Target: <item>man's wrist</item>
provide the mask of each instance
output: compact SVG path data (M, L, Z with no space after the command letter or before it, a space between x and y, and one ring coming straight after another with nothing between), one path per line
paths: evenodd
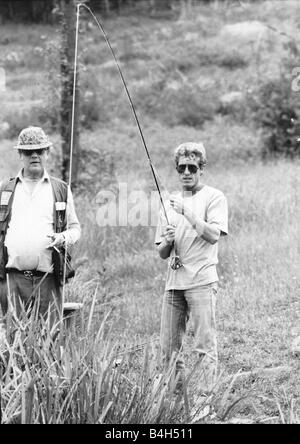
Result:
M197 230L197 226L201 226L201 222L203 221L199 221L199 219L191 212L187 211L185 214L185 216L188 221L191 225L193 229Z
M191 223L193 229L197 231L198 235L201 236L203 235L204 225L205 227L205 222L202 220L194 220L189 222Z
M67 238L66 237L66 233L64 232L61 233L62 243L64 245L66 245Z
M182 214L189 222L191 219L195 219L195 216L193 212L189 207L185 206L184 206L182 210Z
M188 222L192 224L192 222L196 221L196 218L193 212L188 208L183 208L182 215L186 218Z

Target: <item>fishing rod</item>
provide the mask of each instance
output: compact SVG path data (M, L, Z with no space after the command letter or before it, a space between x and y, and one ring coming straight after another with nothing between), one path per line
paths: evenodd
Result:
M75 44L75 61L74 72L73 95L72 122L72 130L70 162L70 172L72 168L73 137L74 128L75 104L76 85L77 69L78 47L79 24L80 12L80 7L84 7L91 15L95 21L105 40L109 48L114 60L131 107L135 121L137 125L143 146L144 147L151 171L159 196L160 201L167 224L170 225L169 217L168 217L164 201L163 200L161 190L158 179L150 154L135 107L132 99L124 76L117 57L103 26L93 12L90 7L83 3L79 3L77 6L76 37ZM171 264L171 269L176 270L182 266L180 259L177 253L176 244L174 244L174 249L175 255L172 259Z
M91 9L84 3L77 4L78 12L81 6L87 9L95 20L98 27L102 33L108 46L116 64L119 74L125 89L126 94L130 103L131 107L139 132L142 142L144 148L149 162L150 167L154 180L159 196L166 220L169 226L169 221L166 210L161 191L151 158L145 139L139 119L132 99L126 82L115 52L105 31L102 25Z
M77 6L76 22L75 41L74 68L73 79L72 113L71 116L71 131L70 148L70 152L69 171L68 192L71 187L72 179L73 162L74 142L75 114L76 100L77 71L78 53L78 41L79 31L80 11L79 9L80 5L79 3ZM64 259L63 280L62 302L61 307L61 319L63 319L64 311L65 293L65 289L67 277L68 253L68 245L69 244L65 243ZM69 227L68 215L67 216L67 231ZM67 195L68 200L68 194ZM67 209L66 212L67 215Z

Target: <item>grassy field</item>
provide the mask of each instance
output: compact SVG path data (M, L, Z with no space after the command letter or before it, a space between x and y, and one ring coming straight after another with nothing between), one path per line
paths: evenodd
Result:
M300 8L297 2L269 1L251 5L246 2L216 2L209 6L196 7L174 20L154 20L135 13L105 20L105 26L116 50L138 110L155 166L170 191L177 188L171 150L184 140L203 140L209 154L205 182L223 191L228 199L230 211L230 235L220 242L220 287L217 312L220 365L219 383L209 401L213 406L217 416L205 418L203 422L228 423L298 423L300 419L299 387L300 361L291 352L292 340L300 334L299 313L299 278L300 162L284 160L263 163L260 159L260 132L254 125L248 110L248 100L258 83L278 76L281 60L285 55L286 37L270 30L270 26L297 38ZM194 421L190 411L195 401L196 373L191 375L185 403L176 402L171 373L161 377L159 362L159 325L166 264L159 259L153 244L155 227L99 227L96 222L97 206L94 196L77 195L77 208L83 228L83 236L76 250L76 259L88 258L88 262L80 267L76 277L66 290L67 300L83 301L85 307L76 327L66 341L64 354L60 348L62 339L50 347L50 333L44 324L44 351L35 330L29 324L25 325L9 350L13 378L2 381L2 405L4 422L21 413L23 422L185 423ZM127 184L129 191L154 189L145 155L115 68L96 28L85 18L81 34L82 91L88 123L83 122L81 145L113 156L116 180ZM50 27L6 25L0 29L1 65L6 67L7 89L1 93L0 122L8 122L10 128L0 141L0 180L18 169L17 156L10 153L19 129L30 123L38 123L46 111L55 117L58 112L58 77L55 46L60 34ZM234 38L223 30L223 26L251 20L266 24L266 34L259 38L240 35ZM228 112L222 111L221 96L236 91L244 93L242 103ZM188 367L191 372L197 359L191 352L191 328L184 347ZM97 175L101 183L102 165L87 165L87 173ZM53 130L52 137L59 149L60 139ZM44 124L51 130L48 119Z

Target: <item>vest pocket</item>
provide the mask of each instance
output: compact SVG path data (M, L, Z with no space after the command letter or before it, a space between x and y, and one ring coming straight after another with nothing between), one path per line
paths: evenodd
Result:
M3 210L0 210L0 222L4 222L7 219L8 213L7 209Z

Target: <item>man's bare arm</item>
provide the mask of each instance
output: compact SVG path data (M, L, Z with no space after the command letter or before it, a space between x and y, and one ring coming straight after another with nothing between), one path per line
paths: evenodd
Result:
M184 212L184 216L201 237L206 241L212 244L215 244L219 239L221 234L221 230L214 224L211 224L204 221L198 218L190 209L186 209Z
M171 225L168 225L164 234L164 239L158 246L158 250L159 254L162 259L166 259L169 257L173 247L175 238L175 227Z
M189 208L184 206L184 201L182 197L178 196L172 196L170 200L171 205L178 214L182 214L188 221L197 232L200 237L211 244L215 244L219 239L221 234L221 230L214 224L208 223L202 220L193 213Z
M170 255L171 251L173 247L173 244L168 244L165 238L158 246L158 250L159 254L162 259L167 259Z

